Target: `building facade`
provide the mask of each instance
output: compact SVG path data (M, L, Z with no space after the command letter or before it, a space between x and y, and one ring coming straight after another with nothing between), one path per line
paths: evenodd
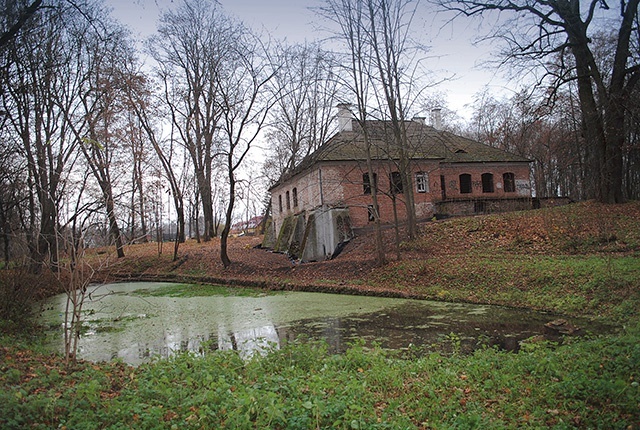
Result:
M391 136L389 124L383 121L369 121L364 124L367 130L349 117L350 113L343 108L339 114L340 130L321 147L307 158L292 172L284 176L270 188L273 225L277 236L285 219L311 211L339 209L348 210L351 226L355 228L366 226L373 221L372 189L376 188L380 217L383 224L406 219L405 195L399 169L400 151ZM403 149L409 160L409 180L414 196L414 212L418 220L442 216L451 216L522 209L531 207L530 162L526 159L460 136L440 130L425 124L424 118L405 122L406 145ZM374 175L371 179L368 160Z

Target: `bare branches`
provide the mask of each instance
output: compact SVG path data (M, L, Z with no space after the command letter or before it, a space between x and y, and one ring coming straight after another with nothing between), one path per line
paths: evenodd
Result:
M602 0L589 0L585 6L578 0L530 0L460 1L440 0L436 3L447 10L454 11L466 16L482 15L486 11L510 12L512 17L503 28L495 31L492 36L507 43L508 49L503 53L504 63L515 64L535 70L541 67L545 74L539 84L561 85L574 81L577 86L583 119L584 134L591 149L591 167L596 185L589 195L603 202L618 202L623 200L622 189L622 148L625 139L623 130L625 113L624 100L636 85L635 68L638 64L638 59L631 56L631 34L639 30L631 24L637 21L639 0L621 2L621 17L611 17L608 22L618 26L617 35L608 52L594 52L594 38L599 37L597 30L608 33L611 29L600 30L595 22L596 10L609 11L609 4ZM602 58L611 58L611 61L599 61L598 55Z
M227 268L232 262L227 252L227 242L232 222L236 195L237 171L244 163L246 157L265 125L269 111L275 104L280 96L280 91L268 91L268 86L277 74L266 54L266 49L251 32L244 28L226 61L224 73L219 74L216 81L220 92L219 101L222 115L221 128L221 136L222 144L219 155L224 158L228 177L229 197L226 212L225 225L221 234L221 261Z
M2 48L18 35L18 33L30 18L40 10L42 6L42 0L35 0L24 9L25 10L20 11L18 16L14 24L0 34L0 48ZM10 16L10 11L6 10L2 12L7 16Z

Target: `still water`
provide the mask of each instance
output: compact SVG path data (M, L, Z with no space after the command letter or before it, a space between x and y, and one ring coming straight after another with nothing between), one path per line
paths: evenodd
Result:
M548 314L491 306L446 303L415 300L300 292L277 292L252 297L227 295L196 297L154 296L147 294L176 284L136 282L104 285L92 288L83 308L85 325L79 344L78 357L96 362L117 358L135 366L156 357L166 358L178 351L200 351L204 349L235 349L246 355L268 348L277 348L286 342L303 336L327 341L332 351L342 352L355 340L362 339L368 343L375 342L386 348L406 348L412 345L424 348L456 342L463 349L472 349L480 345L495 345L512 350L518 348L518 341L543 333L543 324L555 318ZM60 295L50 299L43 305L42 322L50 328L51 349L63 350L62 332L66 295Z

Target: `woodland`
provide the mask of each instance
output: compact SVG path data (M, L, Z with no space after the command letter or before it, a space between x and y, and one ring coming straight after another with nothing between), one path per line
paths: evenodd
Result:
M422 2L403 0L326 0L314 12L327 30L303 45L289 44L259 33L226 14L219 4L205 0L187 0L163 12L155 34L143 41L133 39L132 32L109 16L108 5L99 1L3 0L1 25L0 222L4 266L20 261L33 266L57 268L62 255L79 255L85 247L112 245L121 259L126 244L173 239L174 260L179 257L179 244L189 237L202 244L220 236L220 258L226 268L232 264L226 247L232 225L269 213L267 188L319 146L335 131L335 105L350 102L356 120L381 119L393 124L390 137L407 154L404 121L434 108L441 109L444 128L530 159L535 196L618 203L639 198L640 191L639 92L640 63L637 0L610 4L606 1ZM453 20L487 20L489 31L477 37L495 44L496 74L506 70L521 83L511 97L495 97L488 89L476 95L472 117L467 121L448 108L446 96L438 91L439 80L429 69L428 47L415 31L414 18L423 9L453 13ZM407 238L415 238L411 192L406 197ZM409 171L406 154L396 161L401 172Z
M303 44L291 44L258 32L232 17L216 1L186 0L163 12L154 35L141 41L111 16L105 0L0 0L0 231L3 257L0 275L0 425L5 428L635 428L640 427L640 324L638 320L640 262L640 23L637 0L485 0L322 0L314 12L327 31ZM134 368L116 360L99 364L81 360L77 353L83 329L83 306L90 283L121 280L161 280L192 284L222 284L232 289L297 290L470 302L529 308L565 317L580 316L612 324L612 333L559 339L529 338L515 355L483 344L472 355L463 354L455 332L442 339L447 348L434 351L430 345L411 345L397 352L358 342L341 355L330 354L321 342L295 342L247 361L234 351L197 354L187 353ZM383 120L391 124L389 137L402 151L397 163L406 191L410 172L405 121L440 108L443 128L530 159L535 198L562 197L577 203L553 208L418 223L412 216L411 192L406 193L406 224L382 226L375 212L371 230L360 232L335 260L302 264L260 248L260 236L232 236L232 226L269 213L267 189L335 132L335 106L349 102L356 121ZM511 97L498 96L487 90L476 95L471 118L465 120L450 108L437 83L450 78L432 74L426 40L415 31L414 20L421 9L471 23L485 22L477 39L496 47L491 63L519 83ZM68 303L61 327L65 350L58 354L44 349L36 312L40 298L64 292Z

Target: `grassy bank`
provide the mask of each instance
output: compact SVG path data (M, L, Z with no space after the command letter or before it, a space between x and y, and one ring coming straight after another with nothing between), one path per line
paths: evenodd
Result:
M384 268L374 270L365 282L417 293L429 298L488 303L524 307L572 315L607 318L622 322L635 315L640 307L640 201L622 205L608 206L591 203L583 203L535 211L456 219L425 225L418 240L402 245L407 257Z
M263 258L265 251L242 246L243 264L227 272L215 265L212 244L184 246L182 260L172 263L169 256L145 252L152 244L129 249L127 258L110 267L110 276L190 276L194 279L224 278L236 283L250 281L272 286L344 288L365 291L401 293L431 298L522 306L615 321L625 328L618 333L596 338L573 338L561 345L531 339L516 355L488 348L467 356L457 353L455 336L449 337L451 355L414 350L391 352L354 345L345 355L330 355L323 344L292 344L270 354L244 362L235 352L214 352L203 356L183 355L134 368L118 363L80 363L68 369L58 356L42 352L37 341L24 342L20 336L0 337L0 428L276 428L368 428L605 428L640 429L640 202L607 207L588 203L540 211L450 220L425 224L417 241L402 244L402 259L379 268L368 265L371 250L362 238L333 262L294 266L280 255L253 267L251 257Z
M623 322L640 307L640 201L619 205L604 205L588 202L549 209L444 220L421 225L419 237L415 241L402 243L400 260L395 259L393 229L385 231L385 245L389 262L382 267L375 267L372 235L361 235L352 241L336 260L296 265L285 256L254 248L261 238L233 238L230 253L234 266L224 269L219 262L218 245L215 241L201 244L189 241L181 246L179 260L172 261L171 252L158 255L156 244L141 244L128 247L126 258L114 260L100 274L104 280L135 279L214 283L318 291L392 295L517 306L566 314L610 319Z
M0 427L5 428L51 428L88 429L111 428L280 428L299 429L322 428L364 429L459 428L605 428L635 429L640 425L640 389L638 385L640 357L639 329L637 325L616 336L582 340L564 346L530 343L517 355L486 348L470 356L415 355L410 351L397 354L355 345L344 355L328 355L322 344L291 345L263 357L244 362L234 352L220 352L202 357L187 355L134 368L118 363L98 364L82 363L70 371L54 356L37 354L24 347L3 347L0 399Z

